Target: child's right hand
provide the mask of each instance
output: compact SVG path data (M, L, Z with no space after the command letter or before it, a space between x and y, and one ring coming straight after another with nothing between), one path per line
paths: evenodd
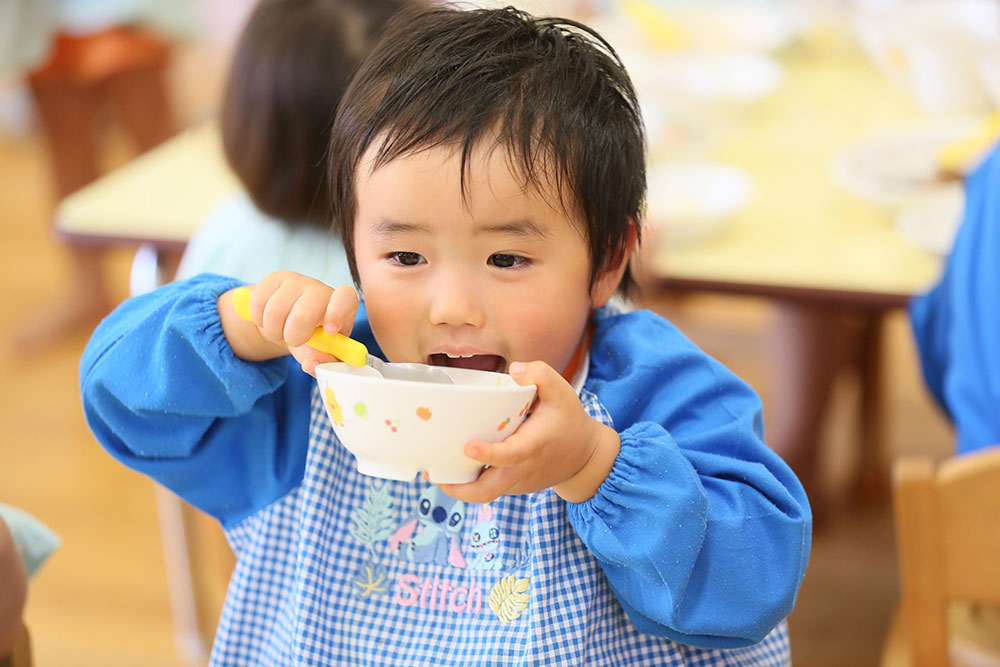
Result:
M289 271L278 271L268 275L252 288L249 305L252 322L241 319L232 306L232 289L219 297L218 306L223 330L236 356L247 361L260 361L290 354L300 363L304 371L312 375L317 364L338 360L334 356L304 345L316 327L322 326L327 333L350 334L358 304L357 294L353 288L346 286L334 289L315 279Z

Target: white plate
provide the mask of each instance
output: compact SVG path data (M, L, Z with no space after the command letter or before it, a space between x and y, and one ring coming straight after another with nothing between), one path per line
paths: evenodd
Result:
M804 28L800 10L793 5L799 0L711 0L625 0L616 2L580 3L574 4L603 4L604 10L584 20L610 41L617 50L620 45L638 43L655 48L768 52L781 48L790 42ZM624 38L626 31L631 37Z
M937 176L940 151L944 146L972 135L981 127L981 119L968 119L954 122L915 126L871 134L835 156L832 163L832 173L836 182L852 194L884 206L897 207L940 193L952 190L957 184L939 181Z
M779 2L747 2L743 0L733 0L710 2L698 0L673 7L670 11L694 48L713 48L735 50L772 51L784 46L801 31L802 26L791 3Z
M959 185L955 188L907 205L900 209L895 216L896 231L910 243L920 249L942 256L947 255L950 251L962 217L964 205L964 193Z
M775 59L765 55L750 53L701 51L697 52L671 52L624 48L620 54L640 96L644 96L676 102L678 98L691 100L748 103L770 94L780 86L784 79L782 67Z
M648 174L647 221L669 242L686 242L706 239L721 230L728 217L746 205L752 195L753 187L750 177L742 170L728 165L694 161L665 163L651 167Z

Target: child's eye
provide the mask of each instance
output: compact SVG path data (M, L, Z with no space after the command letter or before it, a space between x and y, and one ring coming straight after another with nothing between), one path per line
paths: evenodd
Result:
M490 256L488 260L488 264L503 269L518 268L516 267L525 266L530 263L530 259L517 255L502 253L497 253Z
M414 252L404 251L390 253L387 257L390 262L402 266L415 266L426 261L420 254Z

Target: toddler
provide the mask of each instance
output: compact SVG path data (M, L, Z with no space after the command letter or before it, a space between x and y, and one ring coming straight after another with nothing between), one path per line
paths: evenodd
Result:
M214 665L635 665L696 664L781 665L790 661L786 623L809 557L811 518L805 494L792 472L762 441L761 405L753 390L648 310L622 314L606 304L616 291L627 291L645 188L643 129L632 85L615 53L598 35L572 20L539 19L510 8L498 10L428 10L397 15L361 65L339 105L330 141L331 210L365 303L360 307L354 290L286 271L268 274L251 291L251 323L233 312L230 297L239 280L201 275L123 303L96 331L81 360L81 382L87 421L104 447L126 464L156 479L220 520L238 557L211 658ZM519 429L500 443L469 442L464 451L485 465L477 481L459 485L434 485L434 480L390 481L363 477L332 431L311 373L331 357L303 345L316 325L353 336L391 360L505 372L538 390L537 404Z

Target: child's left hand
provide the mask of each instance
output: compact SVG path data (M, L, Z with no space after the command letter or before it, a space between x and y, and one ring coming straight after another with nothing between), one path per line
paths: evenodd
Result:
M582 502L592 497L611 470L620 448L620 438L614 430L587 415L573 387L547 363L538 361L529 363L512 363L508 372L520 385L533 384L537 385L537 400L530 417L509 437L498 443L471 441L465 445L465 454L491 467L484 470L476 481L464 484L440 484L440 488L449 495L464 502L487 503L504 494L526 494L551 487L559 496L570 502Z

